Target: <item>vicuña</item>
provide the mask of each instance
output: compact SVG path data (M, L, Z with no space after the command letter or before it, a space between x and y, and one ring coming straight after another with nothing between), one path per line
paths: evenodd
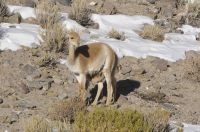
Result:
M68 35L69 43L69 53L67 57L67 65L69 69L73 72L79 84L79 95L84 102L86 99L86 95L87 85L89 81L91 81L97 83L98 88L96 96L92 104L92 105L96 105L98 102L98 100L103 88L103 82L105 79L107 86L107 98L106 105L110 105L111 103L115 101L116 87L116 81L114 76L117 63L118 59L114 51L106 44L99 42L89 44L80 46L80 37L78 33L74 32L70 32Z

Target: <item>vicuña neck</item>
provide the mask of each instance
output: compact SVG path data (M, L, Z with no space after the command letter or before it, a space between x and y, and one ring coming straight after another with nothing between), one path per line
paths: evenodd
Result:
M73 65L75 62L75 52L76 48L74 46L70 45L69 48L69 55L67 56L67 60L70 65Z

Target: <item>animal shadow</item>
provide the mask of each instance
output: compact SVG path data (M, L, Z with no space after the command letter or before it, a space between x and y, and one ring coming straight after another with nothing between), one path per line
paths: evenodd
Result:
M127 80L121 80L117 82L116 87L116 102L120 96L120 95L124 95L125 96L132 92L136 89L140 87L140 82L135 80L125 79ZM97 85L92 89L90 91L91 97L90 101L93 101L96 95L97 91ZM106 83L104 83L104 88L103 86L102 94L103 96L107 96L107 91L106 87L107 89ZM102 98L101 96L100 99Z

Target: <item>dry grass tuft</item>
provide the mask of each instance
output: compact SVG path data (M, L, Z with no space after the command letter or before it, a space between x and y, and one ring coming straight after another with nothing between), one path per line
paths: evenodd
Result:
M44 41L44 46L46 47L47 51L61 52L67 50L67 32L64 28L64 26L60 23L51 24L53 23L47 23L46 26L46 28L44 32L42 32L42 37Z
M120 32L116 30L113 28L107 33L109 34L107 34L109 38L114 38L115 39L124 41L126 37L125 38L124 32Z
M65 100L58 102L52 106L49 110L49 115L52 120L65 121L70 122L68 123L72 123L74 121L74 117L77 112L82 111L85 109L85 103L83 102L78 98L72 98L74 99Z
M87 5L87 1L85 0L73 0L73 2L71 6L72 8L70 13L69 14L69 18L73 19L74 20L83 26L87 26L90 25L91 20L90 18L91 12L88 8Z
M37 66L38 64L40 68L41 67L54 66L56 63L56 59L54 58L57 58L53 55L49 53L48 53L45 55L36 62Z
M23 123L24 132L51 132L51 128L52 130L51 126L48 121L43 118L39 116L32 116Z
M150 113L147 117L147 119L152 126L153 130L153 132L167 132L168 130L168 126L169 128L168 124L170 116L170 113L168 111L161 109L156 109L156 110Z
M58 13L59 9L58 6L51 2L44 1L40 1L42 2L37 3L37 8L35 9L38 22L44 29L44 30L41 34L42 37L44 41L44 45L47 49L47 51L61 52L65 50L67 50L67 48L65 47L67 43L66 31L64 27L60 21L61 17L62 16Z
M49 25L52 25L60 21L60 17L61 19L59 12L58 14L59 10L59 9L57 5L56 5L52 2L45 1L42 1L38 2L36 7L35 10L36 15L38 22L41 26L42 27L46 29Z
M143 30L140 35L145 39L150 39L155 41L159 41L160 42L164 40L164 28L163 30L160 26L156 25L145 25L143 29Z
M9 16L10 14L9 10L4 0L1 0L0 3L0 21L3 21L3 17Z

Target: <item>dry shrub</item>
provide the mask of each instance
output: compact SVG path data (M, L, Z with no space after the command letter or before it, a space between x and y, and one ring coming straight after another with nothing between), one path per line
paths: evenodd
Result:
M53 23L47 23L46 26L46 28L44 32L42 32L42 35L41 35L44 41L44 45L47 49L48 51L61 52L67 50L67 37L66 32L67 32L64 27L61 23L57 23L51 24Z
M9 10L4 0L1 0L0 3L0 22L2 22L4 17L11 15L10 14Z
M112 108L94 108L92 111L88 112L81 112L77 113L76 118L75 116L74 128L76 132L95 132L93 131L100 132L148 132L152 131L152 128L151 127L145 119L143 115L141 113L134 110L124 109L126 110L119 110Z
M59 22L61 17L59 13L58 14L59 10L59 9L57 5L55 5L55 3L47 1L41 1L39 2L38 2L36 7L35 9L36 15L38 22L41 26L42 27L46 29L49 25L52 25Z
M163 109L156 109L156 110L150 113L147 117L147 119L152 126L153 130L151 131L156 132L168 132L169 125L168 124L170 116L170 113L167 111Z
M196 52L192 51L190 51L186 53L186 58L184 62L184 78L188 79L186 80L191 80L195 81L200 82L200 54Z
M160 42L164 40L164 31L160 26L156 25L145 25L143 29L143 30L140 35L145 39L150 39L155 41L159 41Z
M109 34L107 34L109 38L114 38L115 39L124 41L125 39L125 37L124 32L120 32L116 30L113 28L107 33Z
M23 123L24 132L51 132L51 128L52 130L51 126L47 120L39 116L32 116Z
M85 108L85 103L80 100L79 98L71 98L73 99L65 100L61 101L54 104L49 110L49 115L52 120L65 121L66 121L70 123L72 123L74 120L75 114L80 111L83 111Z
M49 53L46 54L35 63L38 65L39 65L39 67L55 66L56 64L56 59L54 58L57 58L53 55Z
M200 2L196 2L188 4L188 17L187 15L188 19L187 21L188 23L186 24L191 24L189 25L200 27Z
M61 17L59 13L58 14L59 9L58 6L51 2L44 1L40 1L42 2L37 3L36 12L37 19L39 23L44 29L44 30L41 35L44 41L44 44L48 51L61 52L65 50L65 47L67 42L66 31L64 27L60 21Z
M69 18L73 19L74 20L83 26L91 25L90 24L91 20L90 18L91 12L88 8L87 5L87 1L85 0L73 0L73 2L71 6L71 8L72 8L70 13L69 14Z

